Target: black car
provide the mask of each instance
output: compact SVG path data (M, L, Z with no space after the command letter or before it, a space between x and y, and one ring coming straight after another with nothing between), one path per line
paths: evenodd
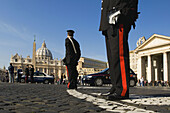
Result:
M102 71L98 73L87 75L83 78L83 83L88 84L90 84L91 86L95 86L93 85L98 86L102 86L104 84L111 84L111 81L109 73L109 68L107 68ZM130 81L129 85L132 87L136 85L137 81L137 75L132 71L134 70L130 69Z
M54 82L54 76L51 76L41 72L37 71L38 72L34 72L33 79L34 77L34 82L47 84L51 83L52 85ZM25 81L25 75L22 75L21 80L22 83L26 82ZM28 80L28 82L31 82L31 79L29 75Z

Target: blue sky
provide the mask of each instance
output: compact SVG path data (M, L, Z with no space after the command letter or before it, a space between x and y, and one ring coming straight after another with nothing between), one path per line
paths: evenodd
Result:
M80 42L82 52L82 56L96 59L104 61L107 61L106 56L105 39L98 30L100 21L101 7L101 0L0 0L0 53L1 51L0 60L0 69L4 66L8 67L11 55L15 55L17 53L25 57L29 54L32 58L32 46L34 38L34 35L36 35L36 39L37 49L40 48L44 40L46 41L47 47L52 53L54 58L63 58L65 54L65 50L64 41L66 37L66 30L71 29L75 30L75 38ZM170 0L139 0L139 10L141 13L137 22L136 21L137 26L135 30L132 29L129 35L129 44L130 50L136 49L136 41L141 37L145 36L147 39L155 33L162 35L170 36L170 32L169 27L170 23L169 18L170 18L170 14L169 10Z

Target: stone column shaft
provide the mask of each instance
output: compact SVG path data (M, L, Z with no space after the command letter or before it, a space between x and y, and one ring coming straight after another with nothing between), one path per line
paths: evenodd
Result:
M168 81L168 62L167 64L168 60L167 53L163 53L163 71L164 81Z
M62 72L61 67L59 67L58 71L58 75L60 79L61 78Z
M151 55L148 55L148 68L147 72L148 70L147 75L147 79L149 84L151 81L152 72L151 74L152 71L151 70L152 65L151 67Z
M46 68L46 73L49 74L49 68Z
M142 68L141 64L142 66L141 62L142 64L142 60L141 56L139 56L138 61L137 69L139 70L137 70L138 76L137 75L138 79L140 79L142 75Z

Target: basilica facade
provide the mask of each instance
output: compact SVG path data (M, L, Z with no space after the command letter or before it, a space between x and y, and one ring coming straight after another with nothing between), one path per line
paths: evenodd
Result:
M33 65L35 69L35 71L38 71L43 72L49 75L55 75L55 77L59 77L60 78L62 74L63 74L67 71L65 71L65 66L63 64L62 59L53 59L52 53L51 52L47 47L45 42L45 40L42 44L41 48L40 48L36 50L36 43L34 39L33 46L33 51L32 58L30 58L30 56L25 57L27 58L23 58L23 57L18 55L18 53L16 53L13 57L13 55L11 56L10 63L12 63L14 67L14 69L15 73L20 66L21 66L23 70L26 68L26 65Z
M50 50L48 49L46 44L45 41L42 44L41 48L40 48L36 50L36 43L34 39L33 46L32 58L29 56L28 56L25 58L24 59L21 54L20 56L17 52L16 54L11 56L10 61L10 63L12 63L14 67L14 70L16 73L20 66L23 70L24 71L26 67L26 65L33 65L35 69L35 71L39 71L45 73L49 75L54 75L56 79L59 78L61 78L61 75L67 75L67 73L65 65L63 65L62 59L54 59ZM79 75L85 75L93 73L96 73L103 70L103 69L107 68L107 63L102 61L89 58L83 57L81 57L78 64L77 68Z

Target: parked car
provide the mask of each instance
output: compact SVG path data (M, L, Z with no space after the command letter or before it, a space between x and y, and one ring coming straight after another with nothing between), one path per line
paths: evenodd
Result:
M54 82L54 76L51 76L41 72L37 71L38 72L34 72L33 79L34 77L34 82L47 84L51 83L52 85ZM25 81L25 75L22 75L21 80L22 83L26 82ZM31 82L31 79L29 75L28 80L28 82Z
M102 86L104 84L111 84L111 81L109 73L110 73L109 70L109 68L107 68L102 71L98 73L86 75L83 79L83 83L92 85L93 86ZM129 83L130 87L134 87L136 85L137 81L137 75L132 71L134 70L130 69L130 82Z

